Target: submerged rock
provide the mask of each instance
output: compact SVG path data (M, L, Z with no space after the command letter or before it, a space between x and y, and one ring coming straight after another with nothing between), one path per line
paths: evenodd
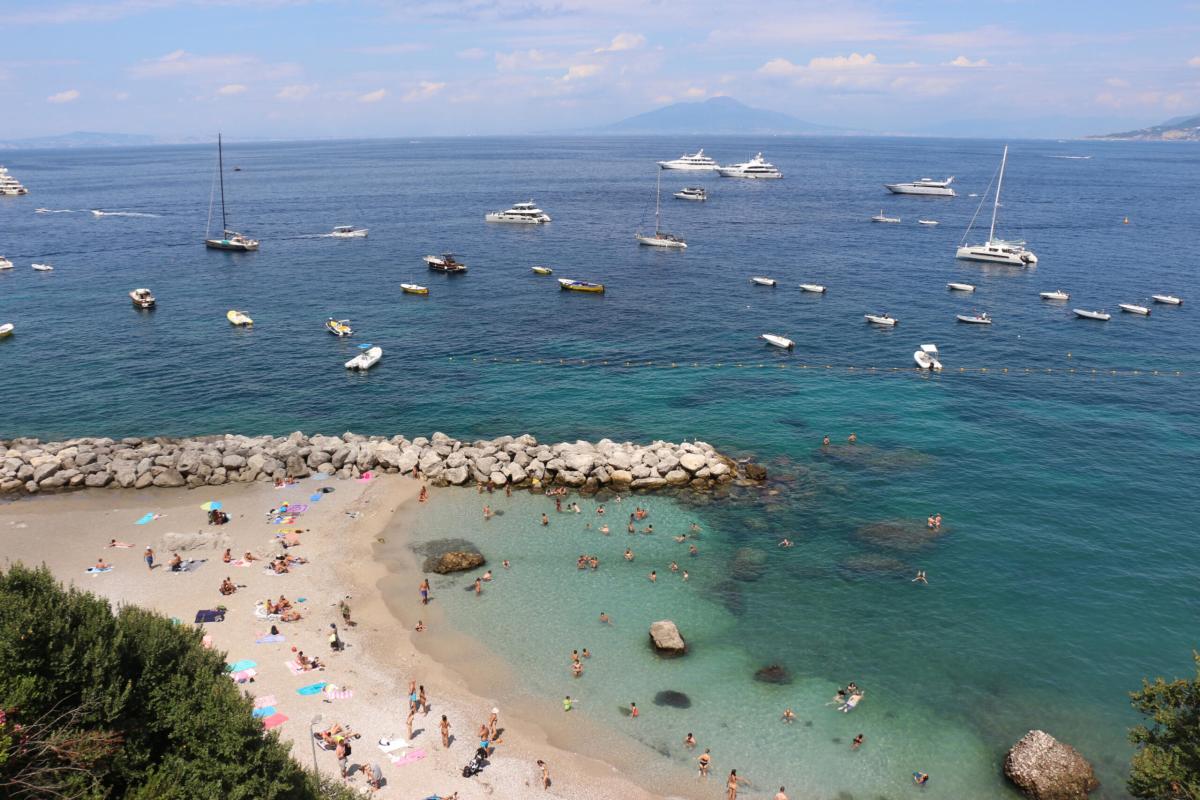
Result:
M674 622L667 620L661 620L651 624L649 631L651 642L656 652L665 656L682 656L686 651L686 643Z
M1100 787L1092 766L1074 747L1057 741L1052 735L1040 730L1029 732L1016 743L1006 756L1003 767L1004 774L1030 800L1086 800L1088 793Z
M859 527L854 535L864 542L878 547L902 550L917 550L931 545L939 538L949 532L947 527L932 529L922 522L914 520L901 520L877 522Z
M792 675L785 667L779 664L771 664L757 670L754 675L754 679L760 682L783 685L792 683Z
M738 550L735 555L730 571L731 576L736 580L751 582L756 581L763 577L767 569L768 557L767 553L756 548L745 547Z
M658 691L654 697L654 705L685 709L690 708L692 704L690 699L686 693L673 690Z

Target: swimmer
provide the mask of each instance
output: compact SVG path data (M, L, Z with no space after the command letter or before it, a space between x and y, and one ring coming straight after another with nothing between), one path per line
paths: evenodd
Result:
M682 543L687 539L686 535L680 534L672 538L678 543Z
M610 616L606 614L608 613L602 611L599 616L599 621L603 624L611 624Z
M851 748L853 750L857 750L863 744L864 740L864 736L861 732L854 737L852 741Z
M822 440L822 446L826 447L830 445L830 437L827 435L825 435Z
M596 510L596 514L599 515L603 515L605 512L605 508L603 505L599 505Z
M706 750L697 758L700 776L706 778L708 777L709 768L711 760L710 749L706 747Z
M697 547L693 544L694 545L689 545L689 555L694 556L698 555L698 551Z
M927 528L931 530L935 528L935 519L933 515L930 515L927 519Z
M783 713L782 717L782 721L789 724L795 722L796 716L791 708L787 708Z
M654 532L653 525L649 524L641 531L646 534L651 534Z
M632 520L632 515L631 517L631 521L628 523L627 528L628 533L632 534L635 533L635 526Z
M657 579L657 575L656 571L652 570L648 576L650 581L655 583Z
M634 555L631 549L627 548L624 554L624 559L630 562L634 560Z
M541 517L541 526L549 526L549 519L547 514L543 513Z
M486 570L481 579L486 582L493 580L493 575L491 570Z
M942 515L939 513L937 513L934 518L934 525L935 529L940 529L942 521Z
M591 654L585 646L582 650L582 658L587 659L591 658Z
M474 585L474 590L476 595L479 596L482 594L482 581L480 578L476 578Z
M774 796L773 800L789 800L785 792L785 786L780 786L778 793Z
M848 443L852 444L856 443L857 439L856 433L852 432L847 439Z
M483 508L483 516L485 520L490 520L493 513L489 505L485 505Z
M927 585L928 583L926 576L925 571L919 570L914 578L911 582L917 582L922 583Z
M693 533L701 531L701 527L698 523L694 522L690 524L690 529Z
M793 547L794 543L788 539L784 538L777 544L783 548L789 548Z
M93 569L96 570L107 570L110 566L103 558L99 558L96 563Z
M511 565L509 560L503 560L502 563L502 567L506 569L509 569Z
M580 678L583 673L583 665L578 661L573 662L571 667L572 673L575 678Z
M929 775L922 772L913 772L913 781L915 785L922 786L927 784L929 780Z
M669 566L670 571L674 572L678 572L679 568L676 562L672 561Z
M684 581L688 581L689 579L689 574L687 570L682 571L682 580Z
M696 741L693 733L689 732L686 736L684 740L683 745L689 749L694 749L696 745Z
M604 535L609 535L610 531L609 527L606 523L599 528L599 531Z

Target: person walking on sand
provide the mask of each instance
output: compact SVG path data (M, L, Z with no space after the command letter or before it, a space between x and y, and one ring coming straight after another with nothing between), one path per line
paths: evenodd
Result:
M568 712L572 710L573 705L572 700L570 695L566 695L562 703L564 712Z
M450 731L451 725L446 715L441 715L440 728L443 749L448 749L450 745Z
M155 551L149 545L145 548L144 555L144 559L147 564L148 569L152 570L154 566Z
M406 726L407 738L410 742L413 737L413 725L415 717L415 707L411 707L406 718Z
M497 737L498 731L498 714L499 712L497 707L492 707L487 723L488 736L491 741L499 741Z
M422 503L427 502L429 495L427 486L422 485L419 494L418 500Z
M419 592L422 605L429 605L430 585L428 579L424 578L419 587Z
M699 776L704 778L708 777L711 760L710 748L706 748L704 752L697 758Z
M342 737L338 742L335 749L335 753L341 776L344 780L347 776L348 762L348 758L350 754L350 747L348 739Z
M539 768L542 785L544 790L548 790L550 788L551 782L550 774L547 766L544 761L539 759L535 762Z

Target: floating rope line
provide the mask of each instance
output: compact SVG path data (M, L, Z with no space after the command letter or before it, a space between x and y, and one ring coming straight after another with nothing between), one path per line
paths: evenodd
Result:
M577 358L533 358L492 356L467 358L450 356L448 362L479 364L510 364L534 366L577 367L608 367L618 369L771 369L775 370L843 372L873 374L892 374L911 373L936 375L977 374L1027 375L1073 375L1103 377L1194 377L1197 373L1180 370L1095 368L1087 367L963 367L947 368L938 373L915 367L887 367L823 364L747 362L683 362L660 360L587 359Z

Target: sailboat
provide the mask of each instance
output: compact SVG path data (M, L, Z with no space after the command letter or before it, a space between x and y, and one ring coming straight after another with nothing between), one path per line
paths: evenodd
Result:
M656 198L656 221L654 235L643 234L640 229L634 235L639 244L665 248L686 249L687 245L684 239L678 236L661 230L661 169L658 174Z
M219 133L218 138L219 173L222 219L222 238L208 238L211 227L212 215L212 198L210 194L209 222L207 227L205 243L208 248L213 249L243 252L257 250L259 246L259 241L229 230L226 215L225 195L223 180L223 151L221 137Z
M994 200L989 236L987 242L979 245L960 245L955 256L959 259L1022 266L1037 264L1037 258L1034 253L1026 249L1024 241L1007 241L996 238L995 234L997 213L1000 202L1000 196L1006 163L1008 146L1004 148ZM973 218L964 236L964 241L969 234L975 218Z

